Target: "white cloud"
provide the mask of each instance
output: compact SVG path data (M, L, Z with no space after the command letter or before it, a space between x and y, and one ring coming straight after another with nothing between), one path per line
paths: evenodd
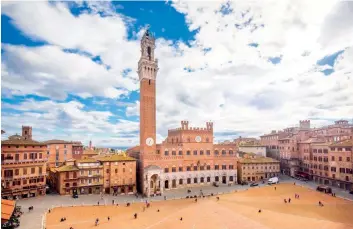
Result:
M1 104L3 108L10 108L24 112L20 114L2 113L2 126L9 135L19 132L22 125L28 125L32 126L34 131L33 135L36 140L47 140L59 136L64 139L70 140L79 140L88 143L89 140L93 139L96 145L105 145L110 142L111 143L118 138L120 140L109 146L128 146L123 142L130 139L130 145L136 143L137 132L139 127L137 122L120 119L118 119L116 124L109 123L109 118L116 116L109 111L85 111L82 103L74 101L66 103L62 103L51 101L41 101L27 100L21 104L15 105L5 103ZM124 137L129 134L131 137Z
M126 94L126 90L133 90L137 87L130 79L122 77L117 77L112 70L108 70L102 65L96 63L86 56L65 52L56 46L44 46L31 48L22 46L3 45L5 51L3 55L3 68L2 87L12 90L14 94L24 94L37 93L38 95L50 97L57 99L65 99L68 93L78 94L85 97L92 96L104 96L110 98L116 98L123 94ZM123 89L116 89L118 87Z
M180 41L174 46L171 41L158 38L156 56L159 60L159 72L157 78L157 136L160 141L166 136L168 128L176 128L182 120L189 120L192 126L203 126L205 121L213 120L218 140L230 138L219 133L228 133L232 136L237 134L254 136L291 125L297 124L300 119L317 118L314 125L322 125L333 119L350 118L353 112L353 102L351 94L353 87L352 63L353 53L352 35L353 21L348 11L352 6L353 2L321 1L233 1L228 3L232 11L225 16L218 11L226 1L209 2L193 1L172 3L177 10L185 14L190 30L197 30L196 39L190 47ZM4 10L26 34L48 41L52 45L37 49L7 46L11 48L8 60L15 60L23 66L23 72L14 70L9 61L3 63L3 84L5 89L12 89L15 94L39 93L54 97L60 97L69 92L87 97L99 95L112 98L138 88L136 68L140 52L138 42L126 40L126 29L123 16L117 15L102 18L94 14L87 14L77 17L72 16L64 4L56 4L52 6L39 4L42 14L32 16L31 6L9 6ZM63 105L68 111L64 113L70 118L73 127L86 131L105 145L127 141L132 145L138 143L138 123L120 120L116 126L108 122L109 113L92 113L84 112L78 103ZM315 65L318 60L340 50L345 50L336 61L331 75L325 76L321 71L328 67ZM53 120L59 119L60 112L54 110L45 115L28 113L23 116L30 120L45 119L41 123L32 121L40 126L47 122L56 128ZM93 62L86 56L64 53L61 48L79 49L95 55L100 55L103 63L111 67L110 70ZM139 112L139 103L127 105L126 116L137 116ZM281 63L274 65L267 58L282 56ZM127 77L121 76L121 72L128 68L133 70ZM5 123L13 123L15 117L8 117ZM141 37L143 31L136 31L136 37ZM258 43L258 48L249 46L250 43ZM26 82L26 86L18 84L19 80ZM63 91L54 92L55 85ZM210 52L204 53L204 48L211 48ZM187 72L183 68L191 68L193 72ZM49 26L58 27L55 32ZM80 138L80 132L75 135Z

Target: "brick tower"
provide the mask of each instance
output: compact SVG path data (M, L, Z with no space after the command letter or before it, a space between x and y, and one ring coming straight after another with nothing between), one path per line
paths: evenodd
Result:
M155 39L151 33L147 30L143 36L141 42L141 55L140 59L138 63L138 72L140 83L140 154L143 158L146 155L152 155L156 153L156 77L158 70L158 60L154 58L155 44Z
M22 126L22 137L26 140L32 140L32 127L30 126Z

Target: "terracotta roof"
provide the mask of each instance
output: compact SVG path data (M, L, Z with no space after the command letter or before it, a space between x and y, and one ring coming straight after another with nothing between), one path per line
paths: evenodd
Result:
M52 140L48 140L43 142L43 143L48 144L72 144L72 142L63 140L53 139Z
M353 146L353 140L351 139L349 140L342 141L340 142L331 144L330 146L339 146L344 147L349 146Z
M98 155L99 153L93 149L85 149L83 152L84 156L85 154L88 155L88 154L91 155Z
M113 155L101 157L99 157L95 158L99 161L107 162L112 161L135 161L137 160L131 157L125 155L127 154L123 155L113 154Z
M95 163L100 162L96 159L92 158L82 158L84 159L80 159L76 160L76 162L81 163Z
M80 170L74 165L64 165L55 169L57 170L55 171L62 172L76 171Z
M1 144L4 145L36 145L45 146L46 144L36 141L28 139L24 139L22 136L18 135L12 135L14 136L10 136L8 140L5 140L1 141Z
M280 162L276 160L271 158L265 157L258 157L256 158L240 158L239 161L241 163L247 164L256 163L273 163L278 162L278 163Z
M9 200L1 199L1 219L3 220L7 220L5 221L9 220L14 210L15 206L15 201Z

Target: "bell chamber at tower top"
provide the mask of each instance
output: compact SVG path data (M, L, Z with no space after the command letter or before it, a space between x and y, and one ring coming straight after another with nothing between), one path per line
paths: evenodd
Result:
M143 79L155 80L156 79L156 75L158 71L158 60L154 58L155 44L155 39L154 37L149 30L146 30L141 40L141 56L138 65L138 72L140 81Z

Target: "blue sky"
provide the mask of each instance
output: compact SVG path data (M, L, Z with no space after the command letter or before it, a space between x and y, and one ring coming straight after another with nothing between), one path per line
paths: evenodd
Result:
M139 56L139 40L148 24L156 38L157 48L156 53L160 70L157 77L157 131L158 141L163 141L169 128L179 127L181 120L188 120L195 126L204 126L206 121L215 121L215 141L229 140L241 136L257 136L268 131L295 125L302 119L312 119L315 125L324 125L335 119L348 118L353 111L349 91L352 87L351 67L347 63L352 57L352 41L349 37L352 27L348 19L352 16L344 13L344 5L325 3L323 8L312 12L310 3L301 5L304 14L301 18L292 11L286 13L294 19L284 28L281 19L269 13L268 9L286 12L286 8L264 4L259 7L241 1L236 8L233 2L190 2L181 4L173 2L63 2L7 3L2 5L1 25L2 51L2 127L7 133L4 137L20 132L21 125L33 125L35 139L42 140L55 138L81 141L86 144L91 139L97 146L126 147L138 144L139 98L139 87L136 69ZM344 33L337 31L341 15L347 17ZM38 9L42 13L32 16L28 11ZM313 13L317 16L310 20L304 15ZM336 85L341 85L340 92L333 93ZM322 103L329 105L330 109L322 110ZM293 30L299 38L293 39ZM291 0L283 4L292 5ZM298 26L298 21L306 26ZM331 31L335 31L334 38Z

